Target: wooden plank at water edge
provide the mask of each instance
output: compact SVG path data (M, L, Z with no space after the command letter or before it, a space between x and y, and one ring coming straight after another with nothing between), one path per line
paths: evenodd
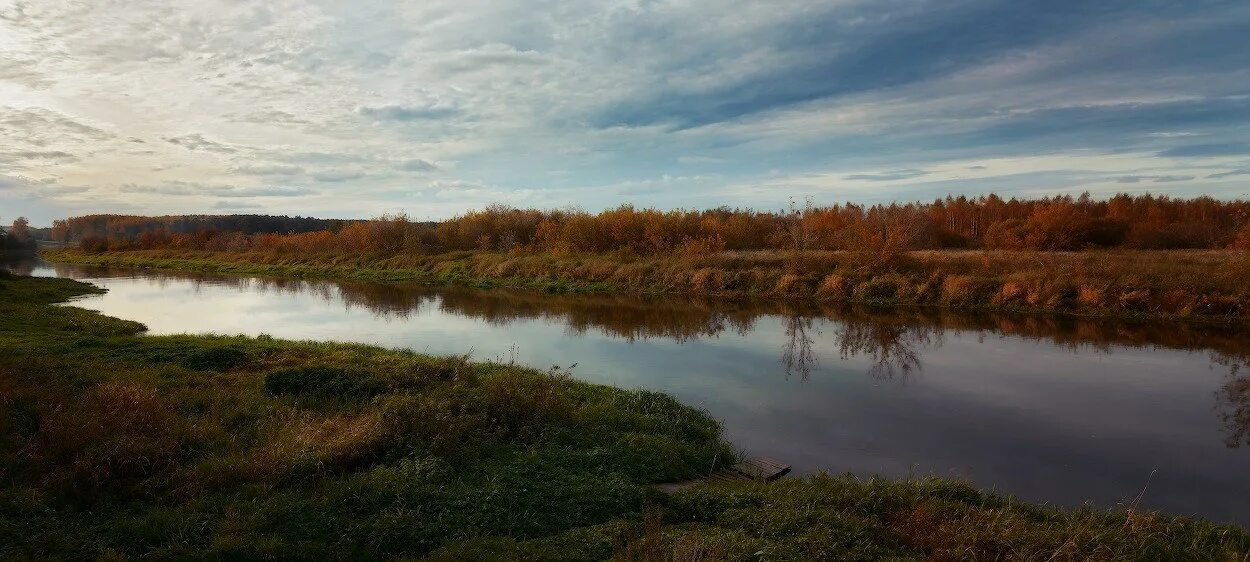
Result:
M768 457L752 457L732 466L731 470L747 477L751 479L769 481L775 480L790 472L792 466L786 465Z
M700 484L711 483L766 481L773 481L785 475L791 470L790 466L766 457L755 457L746 459L730 468L719 470L701 478L680 482L656 484L650 487L665 494L672 494L682 489Z

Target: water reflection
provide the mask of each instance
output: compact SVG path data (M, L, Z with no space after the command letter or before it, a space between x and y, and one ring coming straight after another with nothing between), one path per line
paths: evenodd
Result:
M1237 448L1243 445L1250 446L1250 373L1243 372L1243 368L1250 368L1250 358L1217 354L1213 359L1213 364L1225 366L1229 371L1226 383L1216 392L1217 402L1217 411L1227 430L1225 442L1229 448Z
M1109 506L1138 493L1147 474L1159 471L1145 503L1178 512L1250 522L1250 506L1234 499L1250 496L1250 348L1245 332L1223 325L1129 323L1087 318L956 312L925 308L877 308L682 297L558 296L516 291L471 291L419 286L232 277L115 269L26 265L15 270L94 280L110 288L110 294L85 301L82 305L150 324L154 333L217 331L371 343L458 355L476 347L479 358L508 357L540 368L579 362L576 376L597 382L662 390L707 410L724 422L728 437L743 449L788 460L802 473L823 469L902 476L929 473L958 476L1031 499L1071 504L1092 500Z
M807 334L813 330L811 318L797 315L787 315L784 332L786 339L782 347L782 354L781 361L787 379L792 375L797 375L805 382L809 377L812 369L816 362L816 355L813 348L814 340Z
M0 268L19 275L25 275L29 276L33 273L38 262L34 260L25 257L21 257L0 255Z
M869 373L874 379L906 381L924 367L921 360L923 349L929 347L941 347L943 330L928 325L885 320L875 321L859 318L847 318L837 336L840 354L844 359L861 355L872 357Z
M341 302L345 308L362 308L382 318L405 319L431 308L443 313L478 319L500 327L522 320L538 320L563 325L568 336L580 336L592 331L630 342L661 339L682 343L729 333L748 335L762 316L782 317L784 337L779 358L782 377L808 381L819 360L816 347L822 334L813 324L818 318L833 327L831 341L841 359L868 358L866 374L874 380L904 383L924 370L924 353L941 347L948 331L1004 334L1045 341L1053 345L1108 354L1117 346L1210 351L1212 366L1228 370L1228 381L1216 393L1216 410L1226 429L1226 445L1231 448L1250 445L1250 378L1242 374L1242 367L1250 364L1250 344L1242 331L1224 325L1128 322L1089 318L957 312L928 308L877 308L842 305L680 297L657 297L644 300L626 296L582 295L547 295L527 291L450 289L412 284L343 283L289 278L249 278L195 273L143 271L142 278L159 286L190 282L197 293L205 286L224 286L258 292L313 295L326 302ZM56 276L79 278L134 278L136 270L54 264ZM30 275L35 269L35 261L25 260L7 264L14 273Z
M227 286L261 293L312 294L326 302L340 302L347 308L362 308L379 317L405 319L430 308L503 326L524 319L563 324L571 337L593 331L627 341L666 339L681 343L702 338L715 338L727 332L744 335L752 331L762 316L784 317L788 342L783 346L781 362L791 374L811 373L816 331L811 322L818 319L839 325L832 337L843 358L864 356L872 358L871 376L882 379L904 379L922 369L924 349L940 347L947 331L1013 335L1071 349L1111 353L1116 346L1212 351L1212 363L1230 370L1234 376L1241 365L1250 364L1250 342L1244 329L1222 324L1130 322L1096 318L958 311L916 307L866 307L841 304L789 303L761 300L660 296L643 299L627 296L595 295L554 295L512 290L471 290L419 285L334 282L288 278L255 278L145 270L140 277L159 286L189 282L198 293L203 286ZM135 278L136 269L52 264L57 277L88 278ZM10 264L10 271L28 275L35 270L34 263L28 260Z

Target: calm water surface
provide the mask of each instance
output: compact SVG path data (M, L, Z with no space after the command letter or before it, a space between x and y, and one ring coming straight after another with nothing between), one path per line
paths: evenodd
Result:
M640 387L668 392L722 420L729 440L746 453L771 456L793 464L797 472L952 476L1030 500L1070 506L1089 501L1105 507L1127 506L1145 490L1139 506L1250 525L1250 337L1226 328L1122 323L1030 316L975 315L908 309L807 308L737 301L541 295L531 293L209 276L29 263L17 271L87 280L110 289L106 295L83 298L74 304L146 324L153 335L207 332L370 343L437 354L471 354L476 360L512 360L540 368L571 366L579 379L627 388Z

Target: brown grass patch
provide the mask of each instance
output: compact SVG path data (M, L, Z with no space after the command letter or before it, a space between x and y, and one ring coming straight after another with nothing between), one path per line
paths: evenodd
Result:
M72 487L83 491L97 489L115 481L149 476L174 464L187 438L185 422L153 387L130 382L107 382L90 390L75 400L40 404L40 424L29 450L33 458L46 467L45 480L60 480Z
M381 413L321 415L309 412L289 409L280 412L268 422L267 428L261 431L263 445L244 458L238 467L242 473L273 482L293 472L306 472L320 474L352 469L369 464L384 448L388 440Z
M1078 302L1085 306L1099 308L1105 306L1105 301L1106 289L1090 285L1081 285L1078 290Z
M696 271L691 275L690 284L691 290L695 292L711 292L720 291L723 287L723 280L724 274L721 270L709 267L705 267Z
M773 294L777 295L796 296L808 293L806 286L798 275L790 273L782 275L777 281L773 288Z
M836 274L830 274L823 279L819 288L817 294L821 296L837 300L844 300L851 296L852 290L852 283L843 276Z

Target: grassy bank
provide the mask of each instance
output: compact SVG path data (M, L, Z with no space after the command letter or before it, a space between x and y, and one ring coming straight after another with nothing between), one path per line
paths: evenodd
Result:
M768 485L746 484L697 487L668 498L650 495L645 484L693 477L732 460L714 420L659 393L621 390L573 381L556 369L549 372L354 345L211 336L141 337L142 325L55 303L99 289L69 280L0 276L0 558L201 557L365 558L427 555L439 559L708 559L973 558L1244 559L1250 552L1250 536L1243 529L1148 513L1059 510L1021 503L945 480L891 481L822 476Z
M499 252L457 252L435 255L394 255L388 256L156 250L93 253L66 249L44 251L48 260L85 264L135 266L221 273L292 276L383 282L409 281L477 287L513 287L558 292L704 295L897 305L916 305L1107 316L1241 322L1250 319L1250 261L1245 252L1201 251L996 252L936 251L906 253L884 265L856 253L836 252L726 252L694 257L642 257L623 254L564 255Z

